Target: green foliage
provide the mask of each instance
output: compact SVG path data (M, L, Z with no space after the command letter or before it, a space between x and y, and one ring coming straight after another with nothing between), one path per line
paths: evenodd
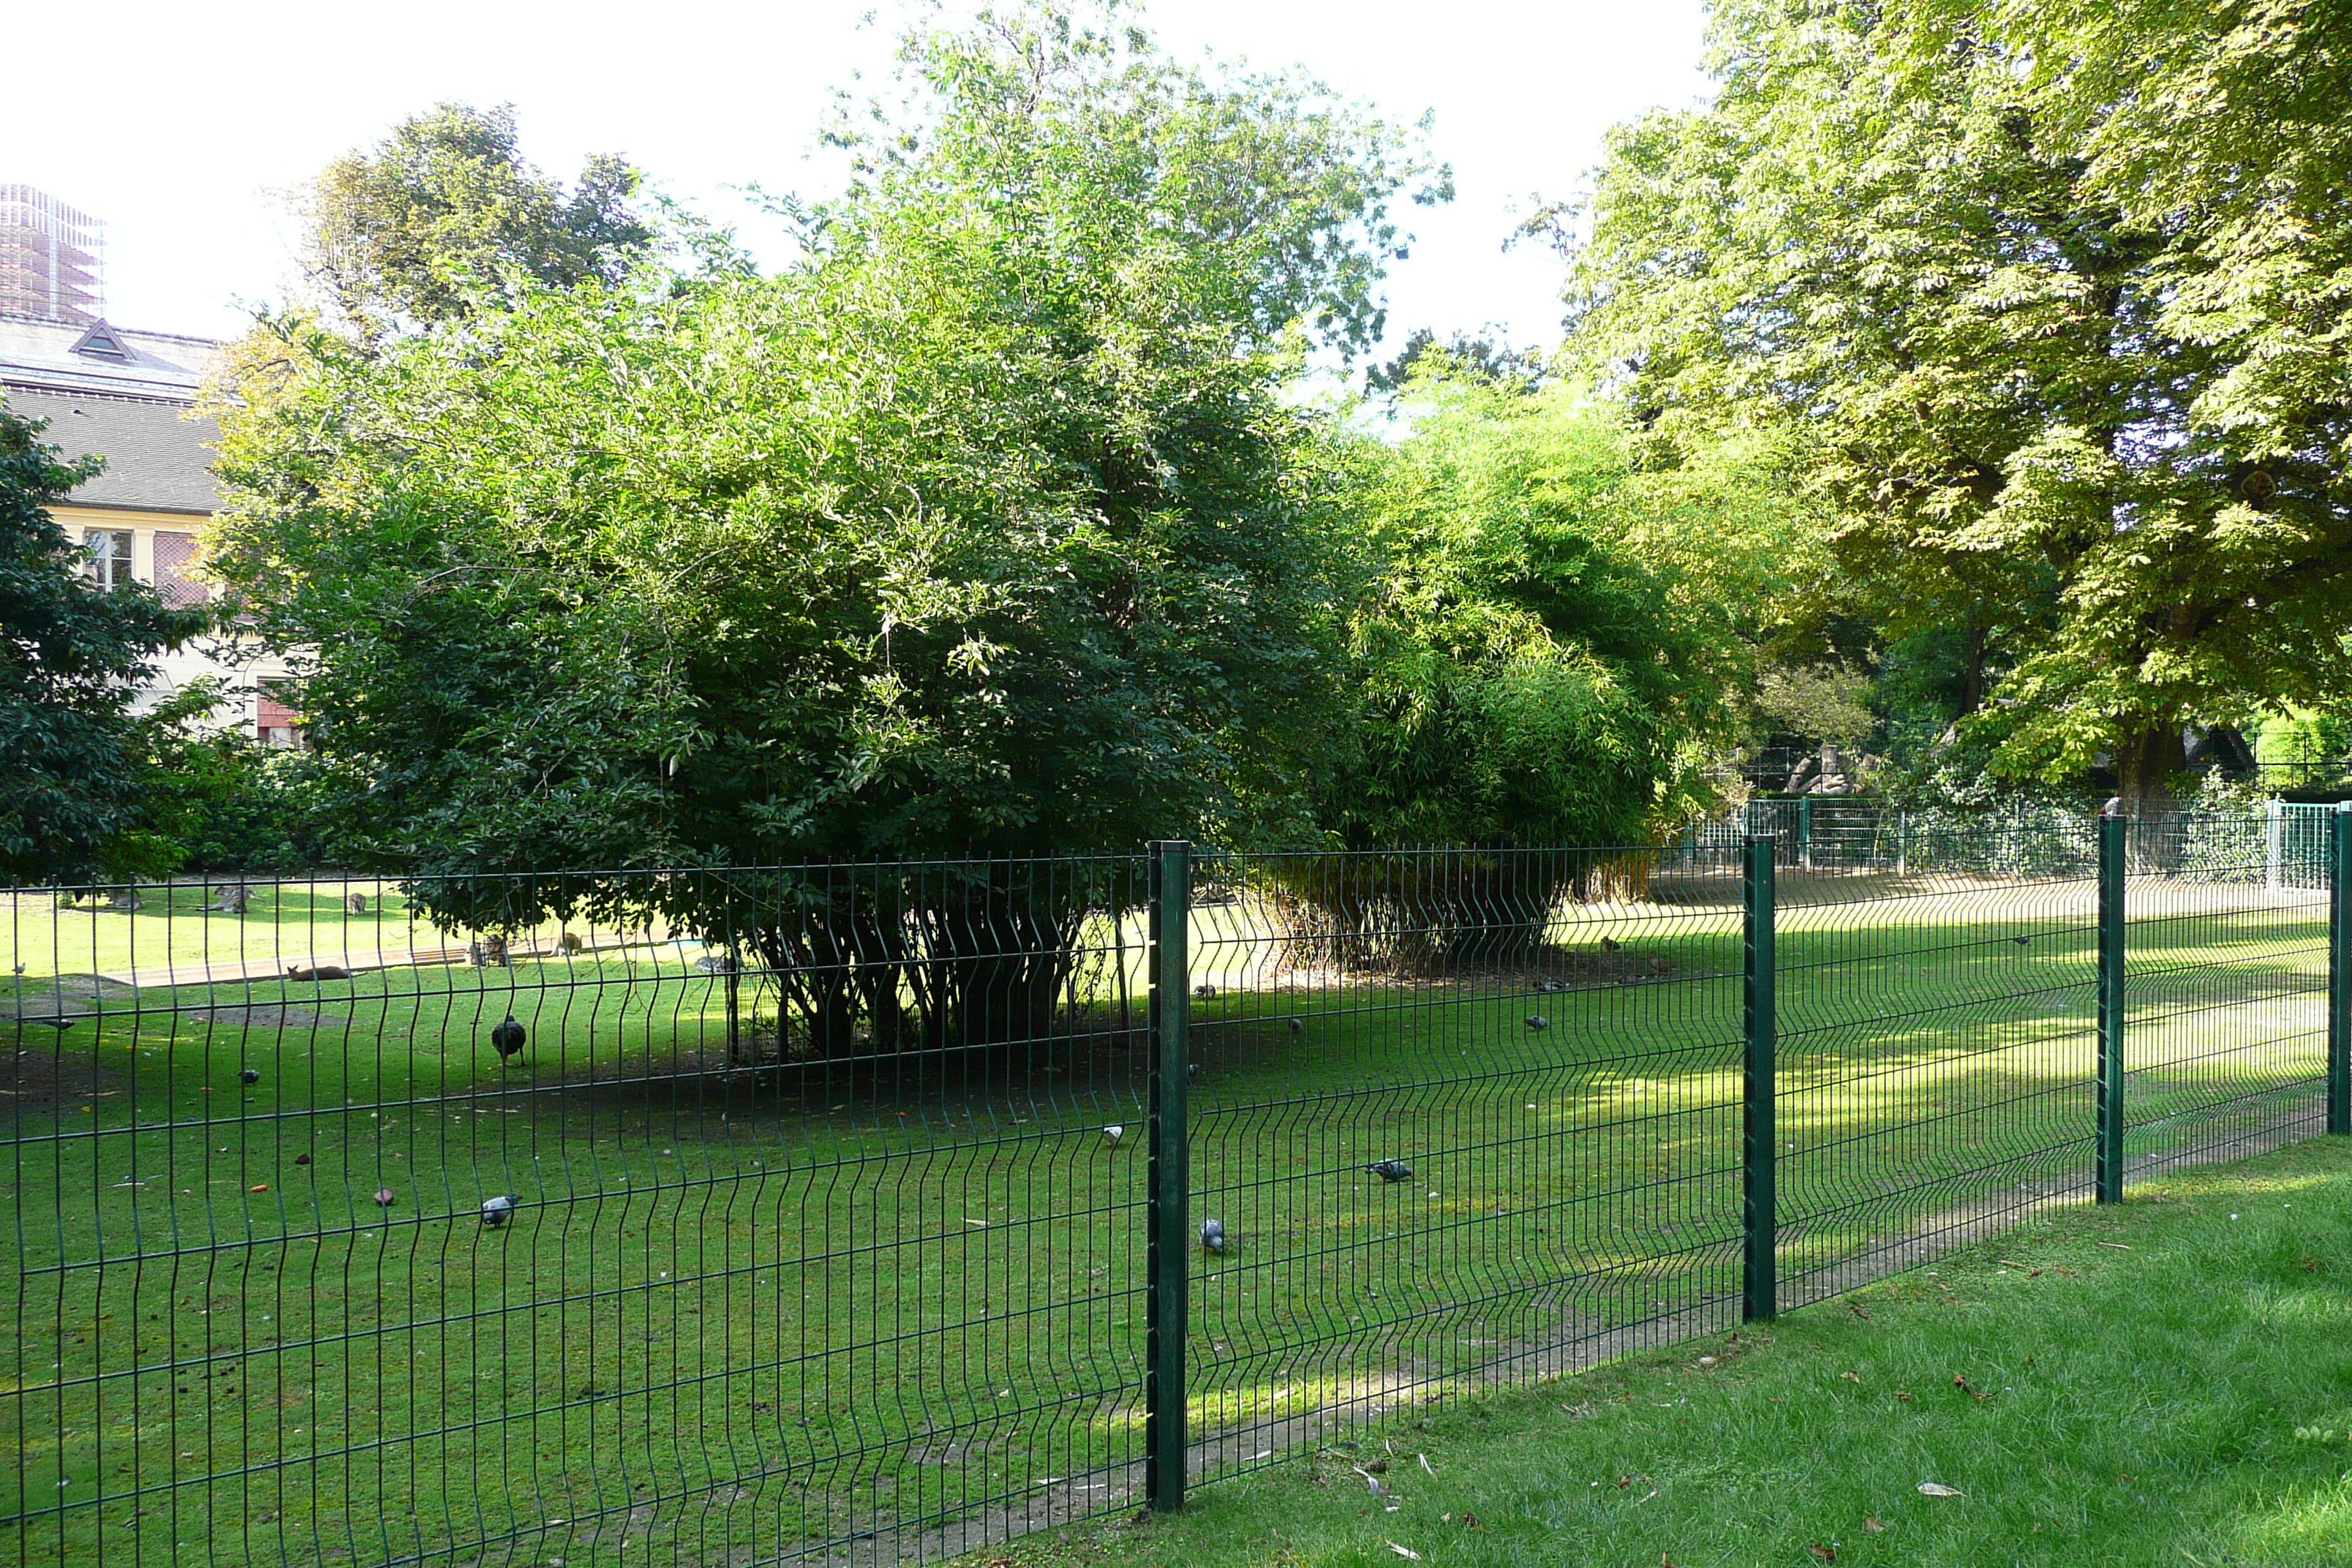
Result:
M1132 846L1150 837L1287 835L1303 817L1299 782L1326 740L1340 563L1330 517L1339 471L1324 420L1281 395L1310 340L1346 349L1373 332L1387 198L1415 173L1399 133L1297 80L1177 68L1140 37L1037 7L908 41L902 118L843 127L857 172L839 200L799 209L803 258L772 279L728 270L552 288L519 281L502 310L375 350L281 317L248 348L224 427L233 499L214 556L279 647L310 649L300 700L311 745L363 778L367 849L461 897L470 877L516 867L635 867ZM761 941L892 944L990 927L1011 894L980 876L929 936L866 909ZM894 1007L898 982L876 966L867 1008ZM999 988L1052 998L1047 972ZM810 997L844 1037L847 1001ZM594 886L548 886L550 898L598 897ZM1062 938L1049 930L1021 940L1050 954Z
M628 209L640 175L618 157L593 156L570 193L522 158L511 106L483 111L454 102L405 121L371 151L354 151L327 166L310 191L310 269L338 312L371 335L401 320L418 324L463 319L478 290L495 289L515 272L556 289L619 279L629 259L653 242L653 231Z
M1724 694L1742 676L1759 626L1744 609L1762 604L1790 561L1781 549L1793 527L1769 474L1638 473L1630 463L1625 431L1608 410L1562 384L1534 392L1445 365L1418 380L1410 438L1364 457L1361 502L1382 574L1354 616L1351 640L1361 710L1351 751L1320 790L1322 820L1347 844L1637 844L1685 813L1697 743L1724 737L1734 717Z
M1834 517L1837 551L1895 637L1936 625L1967 626L1972 694L1991 675L1983 724L2008 772L2068 777L2113 752L2130 795L2161 791L2188 720L2314 698L2352 675L2342 636L2352 611L2342 462L2352 421L2335 352L2343 234L2336 27L2300 7L2005 7L1741 0L1716 13L1717 102L1704 111L1653 114L1614 136L1570 291L1579 354L1623 392L1655 447L1682 454L1773 428L1808 449L1808 493Z
M240 730L209 723L218 698L207 682L186 687L171 701L142 717L133 740L148 781L138 816L139 831L169 852L169 870L296 876L339 863L341 848L329 807L338 793L322 760L306 751L265 745Z
M151 873L159 868L157 847L133 835L142 780L131 738L131 702L153 672L156 654L195 633L205 621L201 612L168 610L137 584L102 592L83 575L79 553L46 509L98 470L94 461L68 466L37 439L41 426L0 408L0 878L20 881Z

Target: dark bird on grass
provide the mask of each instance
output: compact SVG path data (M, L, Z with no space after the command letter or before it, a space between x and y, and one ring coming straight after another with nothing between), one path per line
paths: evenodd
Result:
M1413 1173L1411 1166L1403 1161L1392 1158L1386 1158L1373 1163L1367 1168L1370 1173L1381 1176L1386 1183L1396 1184L1409 1180Z
M1213 1253L1223 1254L1226 1247L1226 1235L1221 1220L1214 1218L1207 1218L1202 1221L1200 1227L1200 1241L1204 1249Z
M1205 1000L1214 998L1217 994L1217 988L1212 984L1204 982L1195 985L1192 993L1195 997Z
M1540 1032L1549 1027L1549 1021L1544 1015L1534 1015L1527 1017L1525 1021L1526 1026L1532 1032Z
M261 1075L258 1069L248 1068L242 1069L239 1076L242 1082L247 1085L257 1084L260 1080Z
M1294 1016L1287 1019L1287 1027L1290 1033L1295 1036L1304 1033L1306 1026L1305 1020Z
M2016 944L2021 946L2028 945L2032 939L2031 934L2020 934L2010 939Z
M505 1225L512 1215L520 1201L516 1196L501 1194L486 1199L481 1206L482 1221L486 1227L498 1228Z
M510 1013L503 1022L491 1031L490 1040L495 1050L502 1060L514 1057L523 1050L527 1043L527 1032Z

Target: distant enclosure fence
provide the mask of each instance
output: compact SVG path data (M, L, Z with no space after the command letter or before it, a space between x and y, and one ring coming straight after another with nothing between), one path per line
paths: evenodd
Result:
M1037 1527L1151 1504L1317 1444L1346 1447L1404 1410L1766 1317L1929 1258L2051 1202L2116 1197L2140 1173L2347 1128L2352 815L2294 812L2217 821L1865 818L1824 801L1666 847L1229 856L1162 843L1139 855L482 879L461 887L351 881L16 891L8 900L7 1217L17 1241L0 1432L17 1457L0 1508L20 1563L723 1564L790 1556L866 1564L946 1556Z

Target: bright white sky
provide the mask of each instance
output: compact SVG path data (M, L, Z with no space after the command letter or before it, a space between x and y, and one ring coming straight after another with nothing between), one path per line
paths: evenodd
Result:
M762 222L728 187L820 189L824 167L803 160L831 89L885 63L894 8L861 27L859 1L407 0L397 7L264 0L91 0L86 5L14 6L6 29L12 64L0 102L0 183L25 181L108 222L108 313L122 326L226 336L242 329L240 303L278 298L292 272L292 232L282 195L341 152L377 140L393 121L443 99L517 105L526 152L544 169L570 179L589 152L620 153L690 205L742 227L756 250ZM1444 332L1497 322L1519 344L1555 341L1559 265L1541 247L1500 248L1534 193L1551 199L1582 191L1606 127L1656 104L1685 106L1700 97L1700 0L1156 0L1146 16L1170 47L1307 68L1400 119L1435 110L1435 151L1454 165L1460 195L1449 209L1408 211L1419 244L1390 277L1391 340L1422 324Z

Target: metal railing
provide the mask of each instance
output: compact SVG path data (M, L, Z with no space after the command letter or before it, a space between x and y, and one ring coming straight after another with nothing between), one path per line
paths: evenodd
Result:
M1769 1316L1927 1259L2046 1204L2115 1196L2143 1173L2347 1127L2352 1041L2352 816L2282 813L2228 822L1856 820L1817 810L1801 844L1772 821L1734 841L1626 848L1236 855L1161 843L1139 855L486 878L461 884L339 880L8 894L7 1219L16 1242L0 1430L17 1456L0 1512L21 1563L257 1563L940 1558L1038 1527L1152 1503L1314 1446L1345 1447L1401 1412Z

